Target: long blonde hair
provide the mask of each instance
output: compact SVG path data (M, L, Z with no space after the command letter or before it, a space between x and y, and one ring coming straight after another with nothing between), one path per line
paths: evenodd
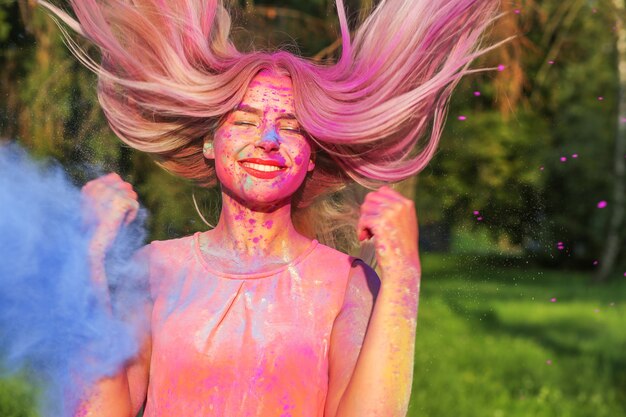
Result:
M478 49L481 35L495 17L498 0L382 0L351 37L342 0L336 0L343 44L341 56L336 64L320 64L285 51L241 53L230 40L231 18L219 0L69 0L76 18L44 0L39 2L56 17L100 48L101 62L89 56L68 34L65 26L61 25L70 48L80 61L98 75L98 99L113 131L129 146L152 155L158 164L173 173L206 186L215 185L214 166L202 156L202 145L215 129L221 118L240 103L252 78L263 69L290 75L294 87L295 109L299 122L317 147L316 168L294 198L294 223L304 233L334 247L349 247L356 242L353 226L358 214L358 185L371 188L405 179L421 171L434 156L443 128L450 94L463 75L470 73L469 65L473 59L490 48Z

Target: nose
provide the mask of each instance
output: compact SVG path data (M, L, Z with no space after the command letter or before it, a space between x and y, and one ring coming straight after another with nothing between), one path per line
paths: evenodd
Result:
M266 130L262 135L260 139L257 143L256 146L263 148L266 152L275 151L279 149L280 143L280 138L277 131L275 127L271 127Z

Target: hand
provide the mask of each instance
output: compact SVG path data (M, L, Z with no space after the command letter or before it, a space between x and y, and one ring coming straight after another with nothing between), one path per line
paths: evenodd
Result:
M361 213L357 227L357 234L360 241L373 237L377 260L382 270L399 269L410 267L416 267L419 273L420 269L418 246L418 223L414 203L389 187L383 186L379 190L368 193L361 207Z
M83 208L83 214L86 221L91 225L96 226L90 248L92 256L103 256L112 244L122 226L130 224L136 217L139 209L138 196L130 184L126 182L116 173L112 173L88 182L82 189L84 201Z

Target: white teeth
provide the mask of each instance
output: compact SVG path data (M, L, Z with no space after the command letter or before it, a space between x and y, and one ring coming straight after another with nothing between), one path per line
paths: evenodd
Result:
M243 162L242 165L259 171L268 172L278 171L282 169L281 167L269 165L264 165L255 163L247 162Z

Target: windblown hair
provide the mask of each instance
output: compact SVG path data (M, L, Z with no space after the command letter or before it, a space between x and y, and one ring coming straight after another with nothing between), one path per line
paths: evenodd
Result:
M289 75L293 83L296 114L300 124L317 146L316 168L305 181L294 202L297 224L307 233L332 246L332 231L343 224L339 219L355 215L355 211L338 192L355 183L371 188L405 179L421 171L433 157L441 135L451 92L462 76L473 71L468 68L472 60L490 48L479 49L481 35L494 19L498 0L382 0L351 37L342 0L336 0L342 39L342 53L334 65L320 64L284 51L241 53L230 40L231 18L220 0L69 0L76 18L45 1L39 2L71 28L99 47L102 61L97 63L64 32L70 48L83 64L99 75L98 98L111 127L120 139L133 148L151 154L163 168L206 187L216 183L214 167L202 154L203 141L209 140L222 118L240 103L252 78L263 69Z

